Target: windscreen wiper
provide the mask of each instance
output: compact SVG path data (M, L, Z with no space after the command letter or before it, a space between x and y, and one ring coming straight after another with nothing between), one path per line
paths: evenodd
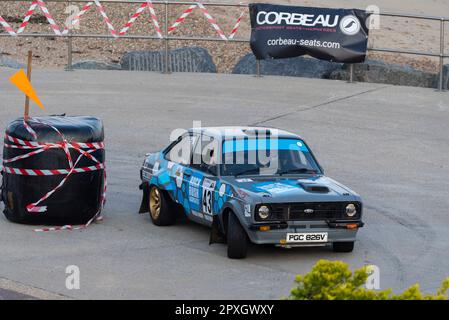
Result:
M316 170L305 168L293 168L295 169L290 169L281 171L277 174L282 175L292 173L307 173L316 174L317 172Z
M260 168L256 167L258 168L253 168L239 172L239 173L234 174L234 176L247 175L251 174L255 174L259 173Z

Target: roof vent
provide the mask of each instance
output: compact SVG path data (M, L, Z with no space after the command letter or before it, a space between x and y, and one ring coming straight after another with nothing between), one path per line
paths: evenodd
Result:
M261 137L271 136L271 131L272 130L268 129L251 128L247 129L242 129L242 132L249 136L263 136Z

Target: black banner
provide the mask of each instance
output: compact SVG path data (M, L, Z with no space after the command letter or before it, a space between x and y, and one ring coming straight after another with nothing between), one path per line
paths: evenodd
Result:
M319 59L337 62L352 63L359 63L365 60L369 32L366 22L369 16L365 11L354 9L335 9L265 4L249 4L252 31L251 36L251 48L257 59L277 59L308 55Z

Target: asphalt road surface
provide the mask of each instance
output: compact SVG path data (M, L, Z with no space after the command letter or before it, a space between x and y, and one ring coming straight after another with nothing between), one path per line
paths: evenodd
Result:
M293 78L224 75L139 73L110 71L98 72L34 71L33 82L46 108L46 113L32 105L32 115L54 114L93 115L105 120L109 192L104 221L83 231L44 233L33 233L33 227L9 223L2 215L0 219L0 277L71 298L228 299L277 299L288 294L296 274L305 273L320 259L344 260L354 268L369 264L376 264L380 270L382 288L392 287L397 292L419 281L426 292L435 292L443 278L449 276L449 160L449 93L440 93L428 89ZM365 200L364 220L367 226L361 230L354 252L347 254L333 253L330 248L308 248L284 249L262 246L251 246L248 259L236 261L226 258L226 246L219 244L209 245L209 229L190 223L184 223L162 228L152 225L148 215L137 215L141 197L139 189L139 169L145 153L157 150L168 143L171 131L176 128L190 128L194 120L201 121L203 126L256 124L277 127L299 133L308 142L327 174L356 190ZM0 124L4 129L8 122L21 114L24 98L6 79L15 71L0 68ZM67 265L77 265L82 273L80 290L68 290L65 286Z

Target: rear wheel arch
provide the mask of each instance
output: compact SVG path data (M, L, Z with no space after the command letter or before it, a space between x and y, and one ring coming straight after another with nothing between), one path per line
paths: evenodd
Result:
M166 226L174 224L176 220L177 216L177 210L176 203L173 202L170 197L166 190L160 188L156 185L153 184L149 186L149 207L150 215L151 219L155 225L160 226Z
M160 191L164 193L174 202L176 202L174 198L174 196L172 190L168 190L164 188L164 187L157 184L148 182L148 185L147 192L149 192L152 186L157 187Z
M148 190L148 194L150 190L152 186L153 186L157 187L160 191L161 192L165 194L171 202L171 204L176 211L177 216L180 217L184 217L185 215L185 210L184 206L180 203L177 202L176 195L177 190L176 189L166 189L162 186L153 183L149 183Z

